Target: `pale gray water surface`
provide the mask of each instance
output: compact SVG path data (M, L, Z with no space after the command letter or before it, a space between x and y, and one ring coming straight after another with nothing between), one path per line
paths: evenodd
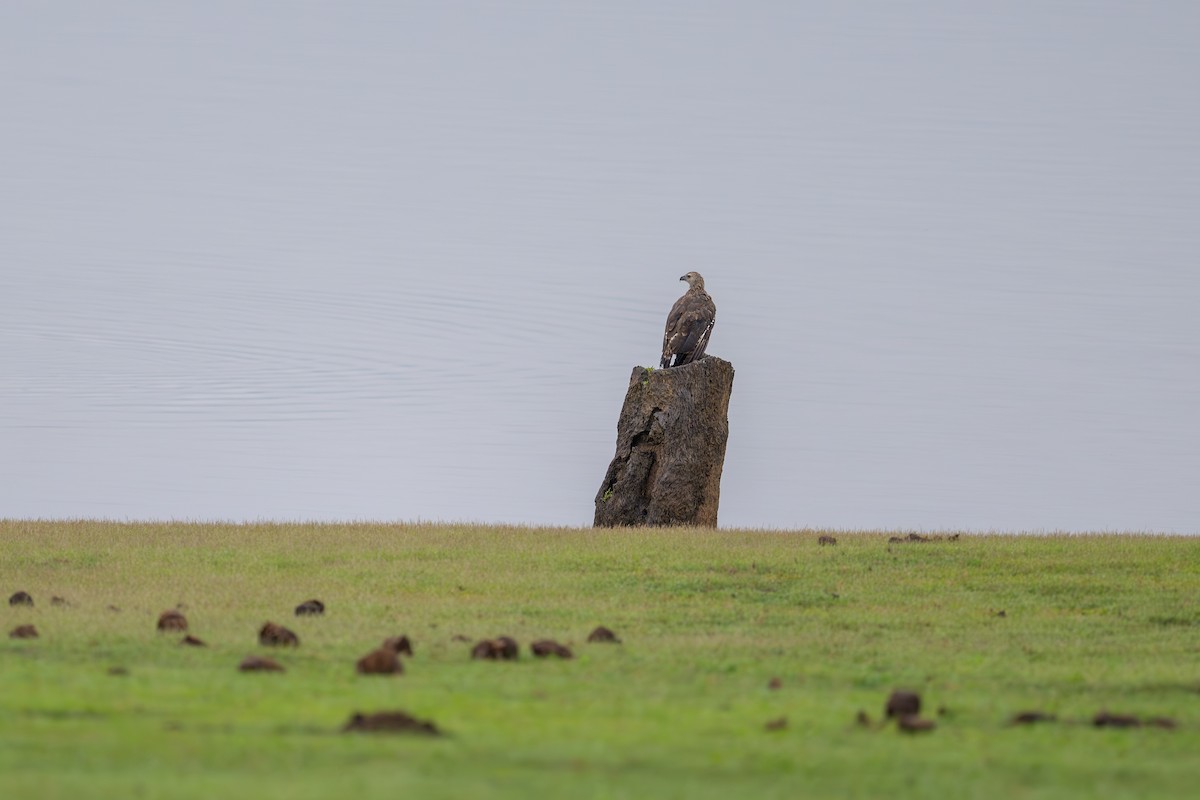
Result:
M710 349L737 368L721 512L723 526L1200 531L1200 5L1190 2L604 2L451 2L3 3L0 21L0 516L217 519L434 519L586 525L614 443L616 417L632 366L656 362L663 321L686 270L701 270L720 310Z

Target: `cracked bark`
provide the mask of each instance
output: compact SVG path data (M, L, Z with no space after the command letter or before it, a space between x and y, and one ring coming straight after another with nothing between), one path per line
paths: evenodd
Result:
M616 452L595 499L595 527L642 525L657 526L686 525L717 527L720 481L728 432L727 412L734 374L732 364L710 355L697 362L667 369L634 367L618 423Z

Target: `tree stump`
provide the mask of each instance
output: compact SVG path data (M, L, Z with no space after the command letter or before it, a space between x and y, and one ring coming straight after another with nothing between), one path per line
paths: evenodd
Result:
M710 355L694 363L666 369L634 368L619 419L616 452L595 499L594 527L691 525L716 528L720 486L728 430L727 414L734 373L731 363Z

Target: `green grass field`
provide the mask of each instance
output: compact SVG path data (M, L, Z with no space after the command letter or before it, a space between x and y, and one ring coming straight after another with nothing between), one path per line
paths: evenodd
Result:
M536 529L439 525L234 525L0 521L0 595L29 591L35 607L0 607L6 633L20 624L36 624L40 639L0 639L0 797L374 798L423 797L1194 797L1200 783L1200 540L1146 536L962 536L958 541L888 544L888 535L839 533L837 546L818 546L818 532ZM854 724L860 708L877 720L892 688L917 689L938 728L920 735ZM352 712L394 709L432 720L448 734L440 738L339 733ZM409 634L417 651L401 677L359 676L353 663L386 636ZM467 641L508 633L524 645L518 662L470 661ZM1097 729L1089 721L1099 710L1175 718L1179 728ZM206 648L181 647L179 634L156 634L158 613L179 604ZM298 650L259 647L257 630L267 619L291 627L302 639ZM575 660L536 661L524 646L535 638L554 638L574 648ZM277 657L287 673L240 673L237 663L254 653ZM1057 714L1060 722L1017 727L1005 724L1015 712L1037 709ZM621 645L587 644L586 635L599 623L617 631ZM312 597L326 602L324 617L293 617L293 606ZM787 728L768 732L764 724L782 716Z

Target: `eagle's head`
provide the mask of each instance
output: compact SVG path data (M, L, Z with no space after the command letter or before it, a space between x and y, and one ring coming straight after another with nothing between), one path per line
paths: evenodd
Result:
M704 289L704 279L698 272L692 271L687 273L680 278L681 281L686 281L691 289Z

